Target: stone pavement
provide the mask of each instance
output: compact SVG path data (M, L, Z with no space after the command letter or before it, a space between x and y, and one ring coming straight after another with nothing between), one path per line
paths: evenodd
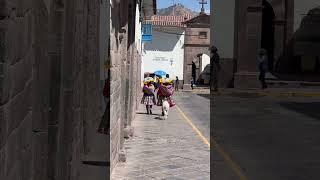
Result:
M139 112L135 120L133 121L134 133L133 137L125 142L127 157L127 162L118 164L111 176L111 180L158 179L175 180L182 179L205 180L210 178L210 148L200 139L198 135L185 120L176 107L170 109L168 120L163 120L161 115L160 107L154 107L153 110L154 115L146 115L144 106L140 105Z
M320 97L320 88L316 87L312 88L270 88L262 90L260 89L236 89L232 88L220 89L219 92L215 92L212 94L217 95L231 95L244 94L248 94L260 96L267 96L286 97Z

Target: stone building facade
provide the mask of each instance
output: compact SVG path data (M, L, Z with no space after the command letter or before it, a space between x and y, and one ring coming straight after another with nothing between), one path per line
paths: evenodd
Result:
M280 73L296 73L294 69L301 60L299 56L310 57L309 59L302 61L307 62L314 61L318 55L306 50L308 46L311 47L319 47L319 41L315 40L317 36L316 33L305 33L307 35L313 34L313 38L305 39L303 43L297 42L296 35L303 19L312 16L315 20L317 15L308 13L319 6L317 0L308 0L304 1L294 0L258 0L254 1L246 0L240 2L235 0L227 0L223 1L213 1L211 20L212 25L211 32L212 36L211 43L217 47L221 55L222 69L226 69L220 77L228 78L220 81L229 81L237 88L255 88L260 87L258 80L257 55L258 49L263 48L268 49L269 61L269 70L276 75ZM318 21L309 22L309 29L318 29ZM305 48L300 48L302 44ZM308 31L313 32L313 30Z
M199 16L197 16L183 23L185 23L186 24L184 48L184 70L183 74L184 78L183 88L186 89L190 89L191 87L192 69L192 62L196 62L195 63L197 67L196 78L197 80L200 74L199 68L200 70L201 68L201 62L200 58L202 54L206 54L206 55L210 56L210 49L209 51L210 43L210 16L204 13L200 13Z
M107 178L110 172L110 164L112 168L119 159L118 155L124 140L124 128L129 126L134 116L137 100L135 95L140 87L139 81L140 75L139 54L136 50L136 46L131 42L136 38L132 36L132 13L136 14L135 7L138 2L119 1L113 0L108 1L94 0L36 0L28 1L0 0L0 63L1 67L0 102L0 179L11 180L21 179L26 180L71 180L92 179L101 172ZM101 134L96 131L108 106L109 97L111 103L110 114L107 119L111 121L111 134ZM102 95L104 81L110 79L108 75L108 68L111 64L111 96L106 98ZM129 13L121 16L120 12ZM110 24L110 14L112 20Z
M138 23L136 22L138 18L136 17L137 8L140 12L141 20L150 17L157 12L155 10L156 2L152 0L140 2L138 1L111 1L110 5L111 9L110 36L110 83L110 133L111 141L110 154L111 170L114 168L118 161L125 161L125 151L124 144L125 138L129 138L133 132L131 125L132 120L134 119L141 92L141 68L141 52L140 45L137 41L139 34L135 33L142 27L137 27Z

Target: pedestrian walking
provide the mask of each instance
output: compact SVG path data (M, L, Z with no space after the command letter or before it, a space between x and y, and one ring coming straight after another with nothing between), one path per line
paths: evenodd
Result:
M192 74L193 82L190 84L195 84L196 78L196 65L194 61L192 61Z
M176 77L175 86L175 90L178 91L179 87L179 79L177 75Z
M162 102L163 100L167 100L170 106L171 107L175 105L175 104L172 98L174 92L173 85L173 79L165 78L160 85L158 90L157 94L159 98L157 106L162 106ZM164 116L165 114L162 108L162 115Z
M220 62L220 57L217 51L218 51L216 47L214 46L212 46L211 49L211 54L210 63L212 64L211 69L212 67L211 71L212 70L211 72L213 73L211 77L212 77L212 87L213 91L218 91L218 85L219 73L221 69Z
M267 51L264 49L260 49L258 55L258 67L260 72L259 77L259 79L261 83L262 89L266 89L267 87L267 83L266 85L265 79L266 73L268 69L268 60Z
M192 77L191 79L191 83L190 81L191 85L191 89L193 90L194 86L194 81Z
M152 106L156 104L155 94L154 93L155 89L153 83L154 82L153 78L149 77L147 78L146 78L144 82L144 86L142 90L143 94L143 96L141 102L141 103L146 105L147 114L152 114Z

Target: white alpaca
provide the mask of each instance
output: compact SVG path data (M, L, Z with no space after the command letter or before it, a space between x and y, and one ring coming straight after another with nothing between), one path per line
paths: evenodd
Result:
M167 119L168 118L168 114L169 112L170 106L167 99L165 98L162 103L162 110L164 114L164 119Z

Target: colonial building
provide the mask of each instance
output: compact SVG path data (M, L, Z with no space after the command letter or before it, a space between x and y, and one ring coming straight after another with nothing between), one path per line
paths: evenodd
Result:
M184 21L192 18L192 16L152 16L151 20L145 22L152 25L152 41L144 41L143 46L142 61L143 73L152 73L158 70L166 71L172 79L178 76L179 80L183 80L184 49L185 31L185 27L186 27L183 23Z
M208 85L209 78L205 78L206 82L204 80L199 79L201 73L210 63L210 49L209 51L210 43L210 16L202 12L197 16L191 19L184 22L186 26L185 40L184 49L184 89L191 89L192 67L192 62L194 62L196 66L196 83L207 83Z
M307 0L303 1L297 0L264 0L252 1L246 0L241 2L234 0L228 0L224 1L212 1L212 17L211 21L213 29L211 29L212 37L212 44L218 48L221 58L223 72L222 73L221 85L224 86L231 84L238 88L254 88L259 87L257 75L257 53L259 48L264 48L268 51L269 59L269 69L276 77L281 78L281 74L292 74L301 75L301 68L307 68L308 64L312 66L316 66L317 58L319 55L319 50L320 44L318 38L319 26L318 9L319 5L318 0Z

